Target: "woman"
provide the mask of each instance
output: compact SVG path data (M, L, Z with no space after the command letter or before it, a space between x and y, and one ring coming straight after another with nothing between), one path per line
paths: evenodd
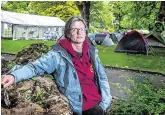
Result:
M112 98L110 94L110 89L107 77L103 67L98 56L97 51L90 41L88 37L87 25L83 19L79 17L73 17L68 20L65 26L64 35L52 48L48 53L38 59L34 62L28 63L28 64L18 68L14 67L11 71L9 75L2 75L2 79L1 82L4 87L6 87L14 83L14 82L18 82L22 80L32 78L33 76L40 75L44 74L46 72L52 74L59 88L60 92L64 94L67 98L69 100L70 106L73 112L73 115L105 115L105 110L109 107Z

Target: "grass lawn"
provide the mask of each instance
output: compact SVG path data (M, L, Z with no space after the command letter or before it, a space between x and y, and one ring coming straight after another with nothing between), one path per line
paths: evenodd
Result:
M163 74L165 74L165 48L154 49L154 55L150 54L148 55L150 56L139 54L131 54L127 55L126 53L118 53L114 52L116 45L111 47L110 47L104 51L105 47L101 46L97 46L97 48L99 51L100 58L103 64L103 65L107 65L117 67L131 68L133 69L144 70L148 71L159 72ZM24 48L29 46L29 44L42 42L49 46L55 44L55 41L48 41L30 40L26 40L28 41L22 40L18 40L14 41L10 40L3 40L2 38L1 43L1 52L13 53L15 54L22 50Z
M36 40L17 40L13 41L11 40L7 40L1 39L1 52L10 53L16 54L23 49L29 46L30 44L35 43L44 43L49 46L50 46L56 43L55 41L50 41Z
M134 69L141 70L156 72L161 72L159 73L165 74L165 48L159 48L154 49L154 51L152 55L151 53L147 56L148 55L138 54L134 54L118 53L114 52L116 45L109 48L104 52L105 47L101 46L99 46L97 47L99 51L99 55L101 60L103 64L104 65L108 65L116 67L121 67Z

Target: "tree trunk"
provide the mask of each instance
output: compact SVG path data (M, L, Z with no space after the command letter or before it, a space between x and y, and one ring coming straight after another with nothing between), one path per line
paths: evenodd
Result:
M161 1L161 4L159 13L157 19L157 21L164 22L165 22L165 1Z
M90 9L90 1L75 1L76 4L81 14L82 18L84 18L86 22L88 27L89 27L89 23Z

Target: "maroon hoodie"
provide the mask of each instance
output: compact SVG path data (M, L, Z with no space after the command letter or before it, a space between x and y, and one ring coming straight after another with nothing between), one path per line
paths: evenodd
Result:
M88 55L88 44L86 39L84 42L82 52L83 52L82 57L78 56L77 52L74 50L71 44L67 39L62 39L64 40L60 40L59 43L72 57L72 61L77 72L81 88L83 95L83 111L87 110L100 103L101 99L101 96L95 83L94 76L94 72L93 67L91 63L91 61Z

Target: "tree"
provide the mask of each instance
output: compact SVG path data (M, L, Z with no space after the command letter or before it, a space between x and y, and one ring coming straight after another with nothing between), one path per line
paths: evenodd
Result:
M111 23L113 19L113 16L111 12L109 12L109 8L107 4L107 2L101 1L93 1L91 2L90 13L90 30L93 32L97 31L101 31L105 29L111 31L113 31L112 23Z
M160 1L121 1L119 2L109 2L109 6L112 7L111 10L116 18L115 21L116 19L119 23L119 29L123 28L124 27L126 29L133 29L131 28L140 29L148 29L148 25L155 22L157 14L159 11L160 5Z
M28 1L10 1L6 2L3 2L1 5L1 9L4 10L10 11L13 12L26 13L28 13L28 7L30 2Z
M134 25L135 28L140 28L138 29L143 28L148 29L148 25L151 23L155 23L157 15L159 11L160 6L160 2L158 1L159 2L153 1L144 1L138 2L140 1L135 1L133 5L133 9L132 7L133 10L132 15L131 13L130 18L135 18L136 16L136 19L132 22L137 24L136 26Z
M90 12L90 8L91 2L89 1L75 1L75 3L77 6L81 14L82 18L84 18L86 22L88 27L89 27L89 20Z
M157 17L157 21L165 22L165 1L161 1L160 9Z
M113 12L113 15L115 18L113 22L114 25L116 30L120 30L122 28L121 23L125 15L128 14L129 9L130 11L130 6L131 6L130 2L118 1L114 1L116 2L109 2L108 6L110 7L109 10L111 12Z
M31 5L32 12L40 15L51 16L55 16L60 18L65 21L70 17L74 15L80 15L80 13L76 6L74 2L70 1L52 1L54 2L47 1L41 2L37 1L39 2L34 1L36 2L31 2L30 7Z
M15 12L27 13L31 14L40 15L49 16L53 16L58 17L65 21L70 17L74 15L80 15L80 13L74 2L70 1L26 1L28 2L20 1L9 1L5 3L4 2L1 8L4 10Z
M85 20L88 26L93 32L95 31L99 31L99 29L107 29L111 31L124 29L133 29L131 28L140 29L148 29L148 26L154 24L156 20L159 21L165 21L165 2L163 1L110 1L105 1L107 2L101 1L74 1L76 2L70 1L9 1L7 2L3 2L1 7L3 11L4 10L18 12L34 14L38 15L55 16L60 18L64 20L65 21L70 17L74 15L81 15Z

